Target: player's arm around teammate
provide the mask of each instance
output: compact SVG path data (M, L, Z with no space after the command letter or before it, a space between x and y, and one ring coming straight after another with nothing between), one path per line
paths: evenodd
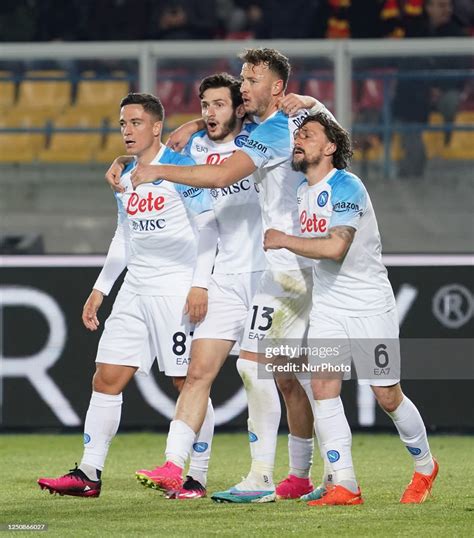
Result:
M198 118L187 122L172 131L167 141L167 145L176 151L181 151L186 145L192 135L198 131L205 129L206 125L202 118ZM284 113L290 116L294 114L303 108L308 109L310 113L316 113L321 105L319 101L313 97L290 93L281 98L278 106ZM115 162L119 167L117 173L126 161L122 156L116 159Z
M317 238L311 239L288 235L278 230L273 229L269 229L265 232L264 243L264 250L285 248L298 255L313 259L329 259L341 263L351 244L354 238L355 230L349 226L337 226L329 229L327 235L323 238Z
M186 167L186 170L176 170L175 167L147 165L140 165L132 172L132 182L135 188L140 184L153 181L159 178L163 178L178 183L186 183L198 187L213 188L222 188L230 185L254 172L257 168L249 156L241 151L237 151L224 162L217 165L208 164L191 167ZM295 94L289 94L284 96L277 102L277 106L286 114L291 115L303 108L308 109L312 114L318 111L324 106L314 97ZM198 119L187 123L175 130L168 142L173 149L182 149L191 135L205 125L202 120ZM112 163L105 176L107 181L115 191L120 192L121 188L119 181L121 171L129 160L129 156L120 156ZM187 180L183 177L187 174Z

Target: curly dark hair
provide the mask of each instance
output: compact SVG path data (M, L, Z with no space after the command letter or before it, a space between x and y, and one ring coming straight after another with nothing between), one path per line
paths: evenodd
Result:
M322 125L325 133L328 140L336 145L336 151L333 153L332 158L333 164L336 169L344 169L349 167L353 153L349 133L327 114L323 112L305 117L299 128L301 129L303 126L311 122L316 122Z
M283 80L285 91L291 72L291 66L288 58L278 51L279 50L268 48L256 48L252 49L247 49L238 56L244 63L248 63L253 65L266 64L270 70L276 74Z
M137 104L142 105L144 110L151 115L156 117L158 121L163 121L164 117L164 109L162 104L159 98L151 94L143 93L130 93L122 99L120 103L120 108L127 105L133 104Z
M199 96L202 100L204 92L208 89L213 88L213 89L225 87L229 88L230 93L234 110L243 103L242 96L240 91L241 81L227 73L223 72L223 73L216 74L203 78L199 87Z

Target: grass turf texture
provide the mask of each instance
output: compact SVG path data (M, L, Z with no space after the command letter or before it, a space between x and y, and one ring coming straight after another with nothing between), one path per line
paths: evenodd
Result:
M0 497L0 523L47 523L49 528L46 536L145 536L160 535L167 538L177 536L312 536L316 533L323 536L471 536L474 508L473 438L466 436L431 436L430 440L433 452L440 463L440 473L434 487L434 496L422 505L400 505L398 501L412 474L411 459L395 435L356 434L353 441L354 462L365 501L363 506L315 508L293 501L282 501L259 505L240 505L216 504L207 499L181 501L166 500L158 491L142 487L133 477L137 468L151 468L162 461L165 436L151 433L119 434L112 444L103 478L102 494L98 499L54 496L39 488L35 480L41 476L58 476L67 472L81 458L81 435L3 435L0 439L0 458L2 469ZM209 492L226 489L237 483L249 469L249 452L246 434L216 434L209 476ZM282 435L279 439L275 477L279 480L287 474L287 437ZM321 474L321 464L318 456L313 467L313 477L316 484ZM15 535L32 534L15 531Z

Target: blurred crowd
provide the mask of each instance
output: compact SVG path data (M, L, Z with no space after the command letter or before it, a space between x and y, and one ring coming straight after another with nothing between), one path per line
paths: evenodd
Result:
M262 39L345 38L417 37L429 35L451 35L474 34L474 0L222 0L67 0L3 0L0 4L0 42L29 41L90 41L113 40ZM430 26L428 13L431 3L438 10L449 14L449 24L442 33Z

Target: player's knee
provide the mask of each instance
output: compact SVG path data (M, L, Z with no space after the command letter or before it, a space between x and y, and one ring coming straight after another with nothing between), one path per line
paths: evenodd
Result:
M93 378L92 385L93 391L98 392L104 394L119 394L121 391L121 389L116 382L116 380L111 379L108 377L103 375L100 370L97 370Z
M378 403L383 410L387 413L391 413L395 411L396 410L398 406L393 399L383 398L377 398Z
M202 368L189 368L186 379L186 384L191 387L201 386L210 387L210 386L214 380L215 376L214 372L210 370Z
M316 400L322 400L336 398L340 396L341 388L341 381L333 379L313 379L311 384L312 388L313 395Z
M115 365L103 364L98 364L93 379L92 385L95 392L99 392L105 394L116 395L121 393L126 386L136 370L136 368L132 368Z
M394 412L398 407L403 399L403 395L401 391L397 385L393 387L373 387L373 390L378 403L383 410L388 413Z

